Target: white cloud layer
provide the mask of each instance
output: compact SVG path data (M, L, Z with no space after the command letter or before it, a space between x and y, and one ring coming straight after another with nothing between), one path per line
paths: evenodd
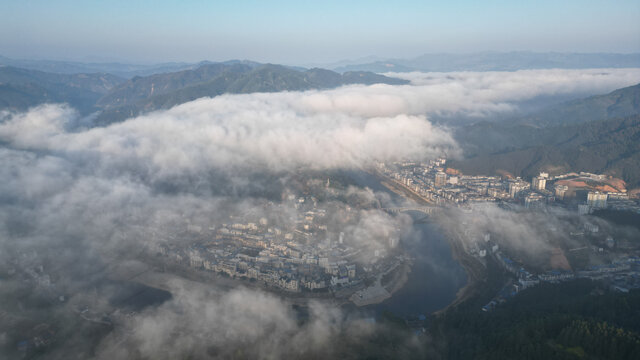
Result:
M515 103L532 99L541 96L584 96L607 93L616 89L640 83L640 69L635 68L627 69L574 69L524 70L509 72L500 71L482 72L468 72L426 73L420 72L398 73L388 73L384 75L405 79L411 81L412 86L401 87L400 91L396 93L397 97L403 99L408 108L407 113L454 114L483 116L498 112L514 111L518 108Z
M422 116L404 115L367 118L337 113L306 111L295 107L310 94L282 93L229 96L223 96L212 99L206 98L187 103L166 111L156 112L103 128L97 128L76 132L65 132L65 123L74 116L70 109L57 105L42 106L14 116L0 125L0 138L18 148L60 152L98 158L107 167L119 167L129 162L158 175L174 176L186 172L192 173L214 169L247 169L280 171L301 168L319 169L359 167L369 165L375 160L389 161L410 158L430 158L447 152L456 154L457 150L455 143L447 131L433 126Z

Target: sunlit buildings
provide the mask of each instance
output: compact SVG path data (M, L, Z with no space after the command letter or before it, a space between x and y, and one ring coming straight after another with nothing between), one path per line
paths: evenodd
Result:
M568 190L568 186L564 185L557 184L554 188L555 192L555 195L557 199L562 200L564 199L565 195Z
M530 184L524 181L518 180L517 180L510 183L509 184L509 194L511 198L516 198L520 192L529 189L530 185Z
M607 194L597 191L590 191L587 196L587 205L588 205L593 209L603 209L607 207Z
M541 173L541 175L533 178L532 181L532 189L535 190L544 190L546 187L546 177L541 176L545 173Z
M435 186L438 187L442 187L446 185L447 179L447 174L441 171L435 174Z
M546 203L545 202L545 197L537 193L531 193L525 197L525 201L524 203L526 208L536 208L541 206Z

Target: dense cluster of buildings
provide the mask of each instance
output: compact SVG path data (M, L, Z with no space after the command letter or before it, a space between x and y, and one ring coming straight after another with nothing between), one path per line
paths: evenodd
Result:
M443 158L425 163L400 162L391 164L379 163L377 167L378 172L406 190L428 202L437 205L450 205L473 209L487 202L499 202L506 207L513 203L519 204L530 210L552 205L559 205L576 210L581 214L591 214L594 210L605 209L625 210L640 213L640 203L636 200L630 199L621 181L604 175L594 174L584 172L563 174L554 176L543 172L528 181L521 178L490 176L465 176L455 170L446 168L446 159ZM531 287L543 282L557 282L580 278L609 281L613 290L625 292L632 288L640 288L640 258L626 251L611 262L576 270L551 270L539 273L526 269L525 264L513 260L503 253L497 244L491 241L489 234L479 235L462 231L461 236L469 238L464 241L465 251L483 262L488 258L493 258L508 272L512 274L514 278L482 309L487 311L524 289ZM605 254L614 248L621 249L610 235L603 242L584 247L585 251L590 251L595 254ZM585 233L592 234L598 233L598 225L585 222L584 228L569 235L584 237Z
M451 204L460 206L480 202L506 201L519 202L527 208L537 208L560 201L566 204L570 204L581 213L587 214L599 209L610 208L640 212L640 205L637 201L631 200L625 190L619 190L608 185L596 186L608 180L608 176L581 172L551 176L543 171L529 181L519 178L492 176L473 176L463 175L456 171L445 167L446 159L441 158L425 163L400 162L391 164L378 163L377 169L382 174L428 202L438 205Z
M254 222L225 223L211 228L207 231L191 226L191 232L197 232L202 240L190 242L189 246L185 247L183 242L154 242L152 252L163 256L172 261L197 269L219 273L235 278L240 278L258 282L269 287L290 292L335 290L358 285L365 278L384 271L386 267L394 265L381 260L398 244L398 234L388 234L388 243L371 251L352 245L348 236L343 232L329 232L326 223L327 210L318 208L316 201L302 197L295 200L298 208L297 217L287 228L270 225L266 218L261 218ZM351 208L345 205L343 209L346 218L356 216Z
M213 272L234 278L246 279L272 288L290 292L313 291L337 291L343 289L363 290L365 279L374 279L397 265L388 255L398 244L398 234L386 234L387 243L375 249L365 249L351 242L348 236L326 221L328 209L319 207L316 199L311 196L289 197L289 201L295 203L296 214L290 225L272 224L265 218L242 217L238 220L205 228L189 224L179 241L153 241L152 252L170 261L195 269ZM391 164L377 163L378 173L431 204L460 206L464 208L489 202L519 203L529 210L560 202L565 206L572 206L582 213L589 213L596 209L624 206L640 210L638 203L630 199L626 193L615 188L591 186L576 188L575 184L598 184L608 180L606 176L586 173L551 176L543 172L529 181L519 178L492 176L467 176L446 167L446 159L442 158L426 163L399 162ZM479 242L470 242L471 248L466 249L470 254L479 258L493 256L518 277L518 281L511 290L515 292L543 281L557 281L576 275L561 273L534 274L512 264L487 237L483 245ZM344 203L341 211L346 219L355 216L356 212ZM186 236L192 236L194 241L184 241Z

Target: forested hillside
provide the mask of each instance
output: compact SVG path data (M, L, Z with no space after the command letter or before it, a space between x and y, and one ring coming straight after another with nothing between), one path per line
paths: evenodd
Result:
M455 359L636 359L640 356L640 292L635 290L625 294L609 292L605 285L587 280L581 280L560 284L543 284L522 292L508 302L489 312L480 311L480 302L468 302L438 318L430 326L436 343L446 343L441 350L444 358Z
M623 179L633 187L640 184L640 84L608 94L570 102L536 114L509 122L492 123L483 122L456 129L455 137L464 150L465 160L452 161L452 166L458 168L465 173L493 173L504 170L512 175L530 177L541 171L556 173L571 171L584 171L609 174Z
M21 111L39 104L49 102L61 102L68 103L83 113L87 113L96 110L95 105L96 101L125 80L114 75L102 73L82 74L57 74L5 66L0 66L0 110Z

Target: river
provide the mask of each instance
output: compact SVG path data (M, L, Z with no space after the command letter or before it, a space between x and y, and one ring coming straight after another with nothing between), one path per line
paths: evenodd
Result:
M457 293L467 282L467 276L463 267L454 259L449 243L435 223L419 223L413 225L412 230L401 239L402 246L414 258L412 270L405 285L390 298L379 304L372 305L365 307L377 313L388 311L400 316L406 316L432 313L445 307L454 301ZM366 186L377 192L385 192L389 194L393 202L402 203L403 199L383 186L375 176L362 172L349 172L348 176L361 186ZM425 216L420 213L409 213L416 220Z

